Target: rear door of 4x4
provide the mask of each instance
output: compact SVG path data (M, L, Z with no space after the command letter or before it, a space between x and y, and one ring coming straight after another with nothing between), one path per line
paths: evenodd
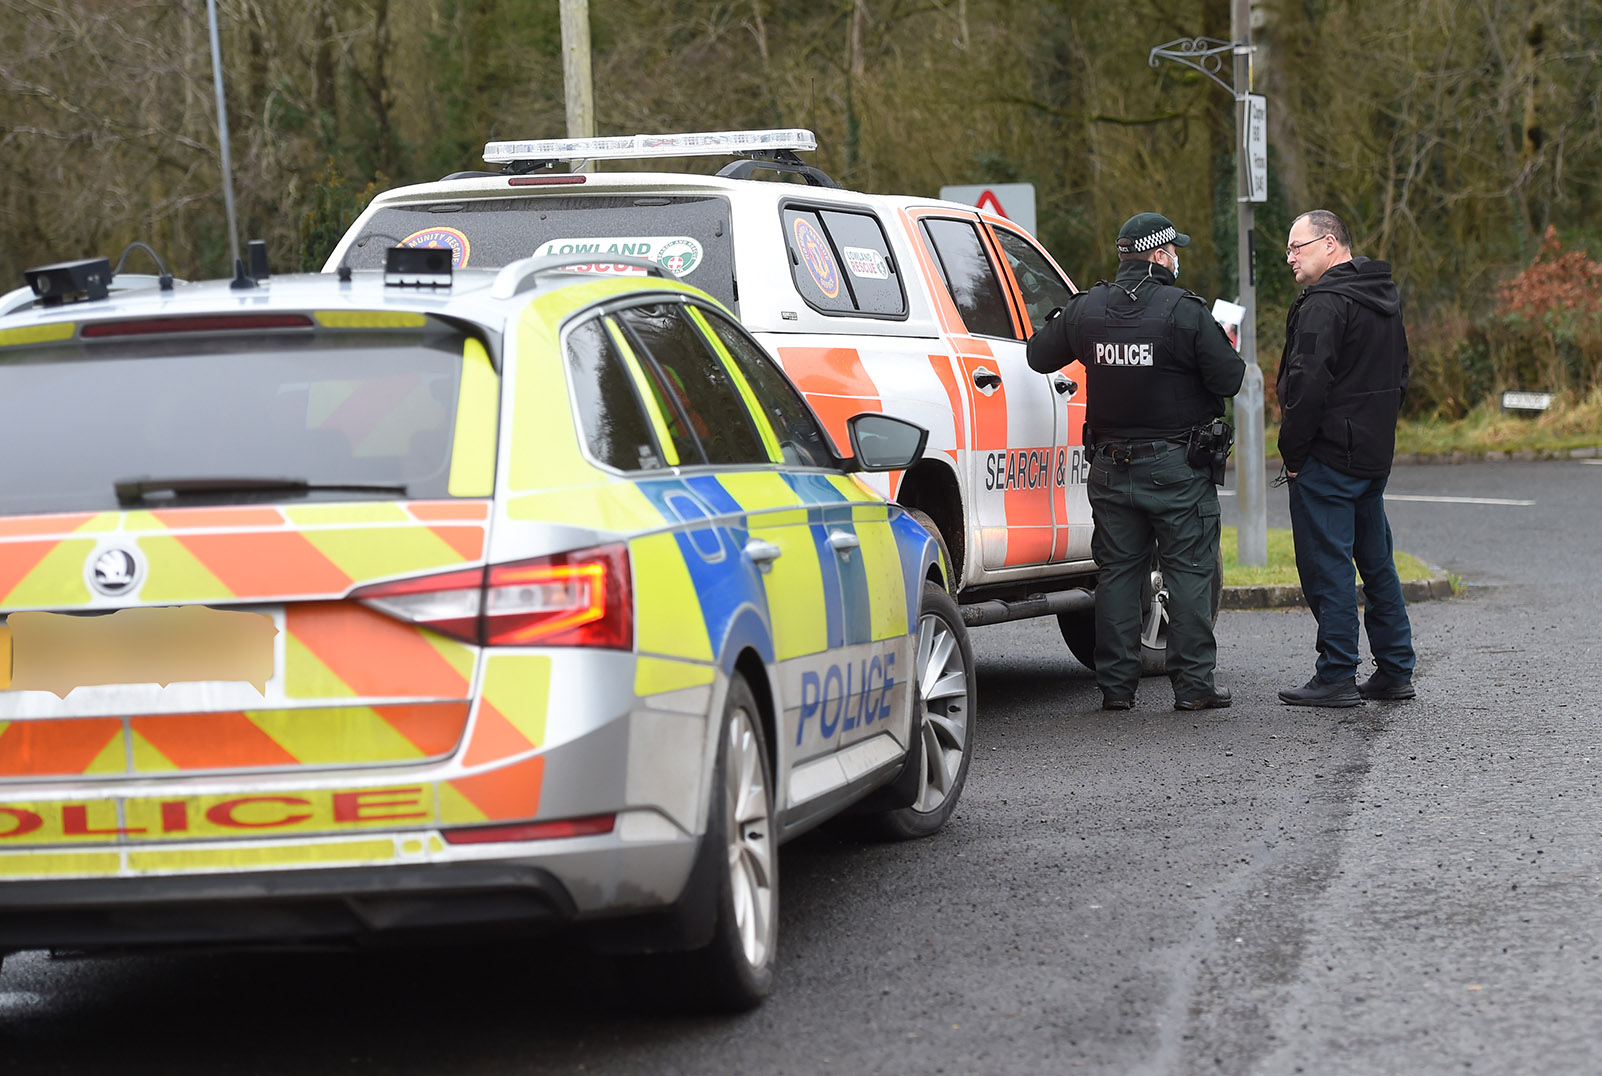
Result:
M915 241L924 260L933 298L951 344L962 390L969 398L968 452L972 515L977 516L982 564L986 573L1050 563L1056 548L1056 491L1067 476L1059 476L1059 464L1066 466L1067 418L1047 381L1028 367L1025 351L1026 331L1001 273L995 239L977 216L943 210L913 211Z

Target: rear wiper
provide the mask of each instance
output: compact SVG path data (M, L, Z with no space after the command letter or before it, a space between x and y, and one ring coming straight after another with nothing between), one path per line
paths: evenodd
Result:
M343 491L405 495L408 488L403 484L344 483L336 482L312 482L305 479L282 477L208 476L179 478L154 478L146 477L122 479L113 482L118 504L132 505L144 502L151 493L165 493L177 497L194 494L245 492L272 492L303 493L313 491Z

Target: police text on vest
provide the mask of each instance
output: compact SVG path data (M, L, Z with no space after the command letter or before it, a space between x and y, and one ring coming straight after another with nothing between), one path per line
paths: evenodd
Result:
M1095 363L1099 365L1116 366L1153 366L1153 345L1149 343L1113 343L1097 342L1095 346Z

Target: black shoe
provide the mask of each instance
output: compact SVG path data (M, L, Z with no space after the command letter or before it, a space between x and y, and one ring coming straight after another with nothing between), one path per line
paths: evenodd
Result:
M1217 708L1228 708L1231 704L1231 695L1228 689L1215 687L1210 694L1196 698L1180 699L1176 697L1174 709L1180 711L1192 711Z
M1132 709L1133 699L1129 697L1113 697L1104 695L1101 708L1110 711L1127 711Z
M1350 707L1362 704L1363 698L1358 692L1354 677L1332 683L1323 683L1314 676L1304 687L1281 690L1278 695L1282 702L1293 705L1324 707Z
M1379 700L1402 700L1415 698L1416 693L1410 679L1402 679L1389 675L1382 670L1376 672L1368 679L1356 685L1356 690L1363 698Z

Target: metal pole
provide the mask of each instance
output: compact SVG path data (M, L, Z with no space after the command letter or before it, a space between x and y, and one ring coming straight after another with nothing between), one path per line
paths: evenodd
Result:
M1238 447L1235 470L1239 523L1237 533L1238 564L1262 566L1267 563L1264 390L1256 343L1255 270L1253 255L1254 205L1250 199L1250 164L1246 150L1247 116L1246 95L1252 91L1250 0L1232 0L1232 38L1235 43L1233 88L1236 100L1237 137L1236 148L1237 171L1239 302L1245 311L1239 331L1239 350L1246 363L1245 378L1235 401Z
M595 133L589 14L588 0L560 0L560 20L562 39L567 134L569 138L593 137ZM573 170L577 172L593 171L593 162L575 162Z
M218 27L215 0L207 0L208 17L221 155L221 162L226 214L233 262L236 278L244 276L240 257L232 182L231 155L225 102Z

